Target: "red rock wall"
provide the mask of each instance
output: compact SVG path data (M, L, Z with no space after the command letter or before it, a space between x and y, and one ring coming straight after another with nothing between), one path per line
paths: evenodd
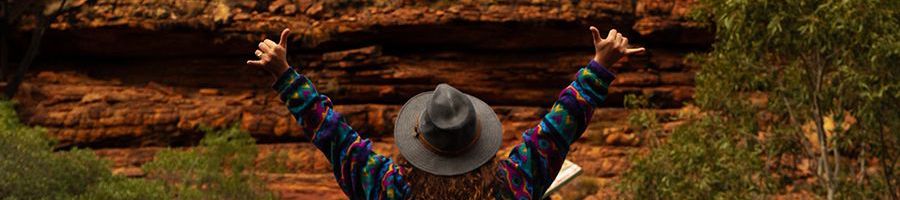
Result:
M684 61L685 54L704 51L711 41L711 34L685 18L693 1L625 0L568 1L532 0L435 2L397 1L343 3L307 0L245 1L110 1L72 1L74 7L56 19L44 40L43 51L16 98L22 119L31 124L45 127L61 141L60 145L105 148L98 153L114 160L117 172L140 177L139 165L151 159L157 148L165 146L192 146L200 137L199 126L221 127L235 124L252 133L263 145L262 149L280 148L289 150L293 160L316 160L312 166L294 166L292 174L274 179L270 186L288 198L323 196L341 198L340 191L329 177L326 163L305 140L304 135L269 89L271 78L263 72L244 65L259 41L289 27L296 32L290 44L291 63L317 83L320 90L329 95L354 128L377 141L382 152L393 152L390 135L397 108L411 96L432 89L437 83L448 83L489 103L500 116L504 126L504 147L514 145L521 131L536 124L561 89L572 80L573 73L590 59L592 51L588 26L595 25L603 31L613 28L620 29L636 45L648 47L648 54L625 59L611 67L619 77L610 89L610 98L594 115L595 120L569 158L585 167L585 177L602 185L598 198L614 194L608 183L627 168L627 154L642 149L640 141L622 127L628 111L622 108L622 100L625 94L648 94L663 114L671 114L693 95L694 66Z

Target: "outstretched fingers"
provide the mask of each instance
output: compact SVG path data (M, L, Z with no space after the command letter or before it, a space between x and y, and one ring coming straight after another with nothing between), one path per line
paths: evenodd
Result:
M259 60L249 60L248 59L247 64L252 66L263 67L265 65L263 61Z
M625 54L627 55L640 54L645 52L646 51L645 48L641 47L642 48L630 48L625 50Z
M274 44L275 43L270 40L266 39L265 41L259 43L258 47L260 48L254 51L254 55L258 57L260 59L256 60L248 60L247 63L248 65L260 67L264 67L268 61L267 56L269 56L265 54L271 54L274 50Z
M273 58L272 56L279 53L283 53L286 49L289 37L291 32L290 29L284 29L281 33L280 38L278 43L276 43L270 39L266 39L258 44L258 49L254 51L254 55L258 57L258 60L248 60L246 63L249 65L259 67L266 67Z

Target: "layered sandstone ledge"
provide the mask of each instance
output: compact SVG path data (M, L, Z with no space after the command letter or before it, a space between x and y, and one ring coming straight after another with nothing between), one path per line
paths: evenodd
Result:
M96 147L117 146L144 146L189 145L201 135L196 131L200 126L221 127L237 124L243 129L252 133L264 142L293 141L304 140L303 133L277 99L276 93L267 88L272 78L239 64L216 60L192 60L193 66L176 70L143 66L147 62L153 66L164 65L173 61L138 61L110 66L98 65L86 66L76 65L37 72L22 87L17 99L20 103L20 112L28 123L45 127L65 145L83 145ZM505 122L505 132L511 137L525 130L524 124L534 125L550 105L561 88L565 87L579 66L573 61L569 67L541 68L541 63L523 63L528 59L518 59L518 69L496 69L487 61L472 60L464 61L402 59L392 58L397 63L368 66L353 66L370 61L357 61L344 57L342 61L312 62L304 72L317 82L320 91L333 98L337 108L357 130L368 136L389 135L398 107L409 97L421 92L431 90L437 83L447 82L490 103ZM621 108L623 96L627 94L649 94L657 104L666 107L676 107L691 98L693 73L687 72L622 72L614 83L607 101L594 118L598 123L612 123L623 120L626 112ZM336 57L326 53L323 58Z
M634 151L646 151L646 146L624 126L628 110L623 108L623 96L630 94L648 95L661 116L672 116L693 94L695 66L684 60L686 54L705 51L712 40L711 32L686 19L694 0L597 0L593 1L541 0L465 0L453 3L442 1L320 1L309 0L235 1L100 0L96 1L69 1L73 7L54 20L43 41L42 52L16 97L18 111L25 122L44 127L65 146L97 147L99 155L112 159L117 173L141 177L140 165L152 159L155 152L166 146L190 148L203 136L197 127L224 127L236 124L253 135L261 144L262 155L275 150L289 151L291 173L271 177L269 186L287 198L344 199L329 173L327 161L313 147L268 86L272 80L266 73L244 65L259 40L272 37L286 26L295 32L289 48L291 63L315 82L320 90L333 99L337 109L358 132L376 141L378 151L395 154L390 135L398 107L409 97L431 89L439 83L448 83L491 104L504 126L504 149L516 143L524 130L537 124L560 90L573 79L573 74L590 59L592 51L588 26L619 29L636 45L648 47L648 54L629 58L609 67L619 75L605 104L594 113L593 122L568 158L585 167L584 179L597 183L600 189L594 197L615 195L611 184L628 166L628 156Z
M68 10L58 17L45 38L43 53L17 98L23 118L29 123L46 127L66 144L98 147L189 145L198 138L196 128L200 126L219 127L236 124L267 142L304 140L301 132L279 105L268 87L271 81L265 73L244 65L259 40L288 26L297 32L290 46L291 63L316 82L320 90L331 97L355 127L368 135L384 135L389 132L396 107L415 94L433 89L437 83L448 83L484 100L506 115L532 115L527 120L535 120L591 56L589 24L603 29L618 28L640 46L649 46L649 54L628 58L610 67L619 75L603 108L621 108L623 97L628 94L648 95L657 107L678 108L693 95L693 66L684 60L685 54L699 51L710 42L709 33L685 18L693 1L620 0L616 1L462 1L455 3L428 2L308 1L127 1L71 1ZM509 128L510 136L522 130ZM518 108L508 111L501 109L510 106Z
M666 1L660 0L597 0L593 1L541 0L510 0L504 1L484 0L442 1L318 1L313 0L237 1L220 1L106 0L86 2L82 0L69 3L70 8L52 23L53 30L48 39L59 42L49 46L48 51L84 55L133 56L246 54L246 49L232 47L250 47L266 35L271 36L286 27L293 29L297 36L293 41L304 45L293 45L304 49L339 48L377 44L418 48L439 48L443 47L516 50L517 49L590 47L587 25L596 25L602 30L617 28L635 41L656 45L705 46L711 42L711 34L698 23L687 20L693 0ZM220 47L211 51L210 46Z

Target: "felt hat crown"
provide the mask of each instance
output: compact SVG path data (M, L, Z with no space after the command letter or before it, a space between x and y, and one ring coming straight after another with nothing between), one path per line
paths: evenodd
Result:
M493 110L485 103L446 84L439 84L434 91L420 93L409 100L401 109L396 122L394 131L395 141L401 153L411 164L417 168L433 174L446 176L462 174L473 170L482 165L495 155L499 148L502 141L502 126Z

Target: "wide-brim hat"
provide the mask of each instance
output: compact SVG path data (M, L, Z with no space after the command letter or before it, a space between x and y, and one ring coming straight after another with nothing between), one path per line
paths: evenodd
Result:
M413 97L403 105L395 122L394 133L395 142L404 158L416 168L437 175L447 176L461 174L474 170L490 160L498 151L502 142L502 125L491 107L481 100L470 95L461 92L447 84L439 84L434 91L424 92Z

